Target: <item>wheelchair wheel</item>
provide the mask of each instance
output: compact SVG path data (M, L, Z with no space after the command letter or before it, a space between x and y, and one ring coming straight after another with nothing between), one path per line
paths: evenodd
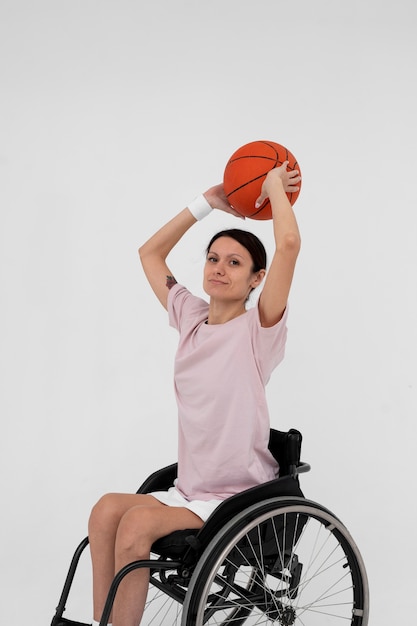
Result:
M216 536L208 546L199 560L190 582L184 604L181 626L247 625L276 624L283 626L367 626L369 596L366 573L360 553L345 526L329 511L316 503L300 498L275 498L254 505L232 519Z

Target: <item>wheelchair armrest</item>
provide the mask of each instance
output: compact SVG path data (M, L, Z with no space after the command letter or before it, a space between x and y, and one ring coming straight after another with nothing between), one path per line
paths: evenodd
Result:
M147 478L138 489L136 493L141 494L145 494L154 491L164 491L172 487L177 476L178 464L175 463L156 471Z
M310 471L311 469L311 465L305 462L300 462L297 467L296 466L295 472L297 475L302 473L306 473Z

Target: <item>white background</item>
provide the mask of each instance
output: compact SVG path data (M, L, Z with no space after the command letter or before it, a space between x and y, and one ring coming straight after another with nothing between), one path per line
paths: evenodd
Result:
M303 188L296 209L304 241L292 292L287 356L268 386L272 425L280 429L299 428L304 434L303 456L314 469L301 480L306 496L327 506L346 523L366 560L371 590L371 625L412 624L416 579L415 502L416 336L417 302L416 267L416 10L414 0L299 0L293 3L276 0L62 0L0 0L0 54L1 454L1 569L2 623L9 626L50 624L73 549L85 535L90 506L106 491L134 491L150 472L176 459L176 410L172 386L172 364L177 338L141 273L136 247L201 191L220 181L227 158L239 145L262 138L284 143L296 156L303 172ZM205 243L218 228L243 224L216 212L189 232L169 262L177 279L199 293ZM91 619L89 564L86 557L71 606L79 619ZM246 227L255 231L271 250L271 224L246 220Z

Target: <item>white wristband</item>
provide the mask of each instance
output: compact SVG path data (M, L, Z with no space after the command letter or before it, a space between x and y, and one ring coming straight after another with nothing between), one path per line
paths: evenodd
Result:
M198 221L210 214L213 209L203 194L201 194L198 196L188 204L188 208L191 213L194 217Z

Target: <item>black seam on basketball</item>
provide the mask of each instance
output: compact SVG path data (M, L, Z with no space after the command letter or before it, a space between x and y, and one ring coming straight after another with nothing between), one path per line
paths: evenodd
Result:
M253 213L251 215L247 215L247 217L252 218L262 212L269 204L270 206L270 202L269 198L267 198L258 210L257 210Z
M276 165L275 165L276 167L278 163L280 159L279 160L279 155L277 150L275 146L270 143L266 141L259 142L265 145L266 145L272 149L275 154L275 159Z
M269 157L264 155L242 155L235 158L231 158L228 164L234 163L242 159L252 159L256 158L261 159L272 161L277 161L273 157Z
M230 196L246 186L254 182L267 175L270 170L268 170L268 171L252 179L247 181L227 194L225 196L229 199Z
M285 160L289 160L289 153L288 149L283 146L281 146L285 149L286 157L283 161L280 160L278 151L277 150L274 145L270 143L267 141L262 141L258 142L261 143L273 149L276 155L276 166L281 165L282 165ZM294 163L292 166L288 165L288 170L293 171L298 168L298 164L297 159L296 161L294 157Z
M266 145L267 145L272 148L275 152L277 160L278 163L280 161L279 154L276 147L265 141L261 143L263 143ZM288 149L283 146L282 147L284 148L286 157L281 162L281 165L284 161L289 160L289 156Z

